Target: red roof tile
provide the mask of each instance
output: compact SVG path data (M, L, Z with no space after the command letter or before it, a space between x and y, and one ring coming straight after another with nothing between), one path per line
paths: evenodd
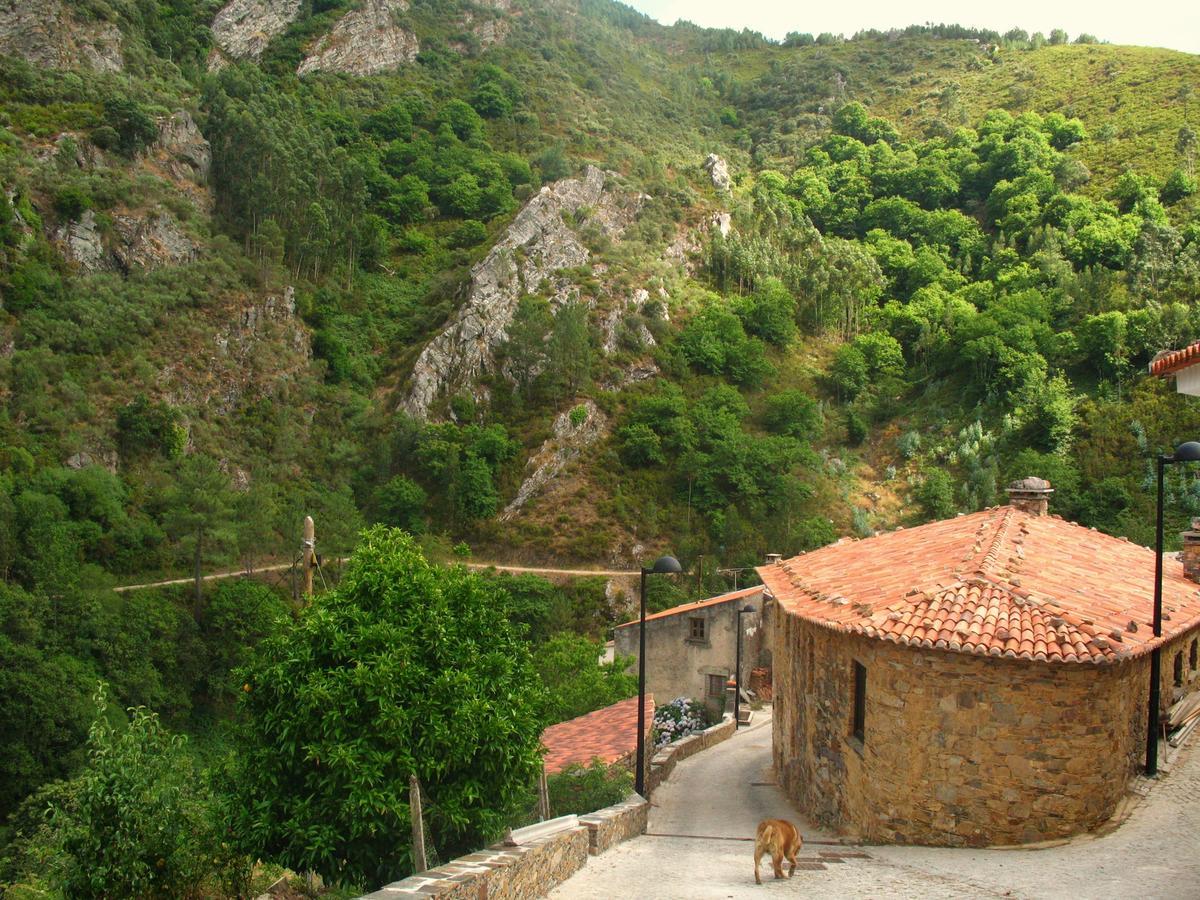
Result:
M1039 661L1107 663L1143 653L1180 633L1200 625L1200 586L1185 577L1179 559L1164 558L1164 634L1159 640L1152 637L1154 554L1152 550L1051 516L1038 516L1009 506L834 545L757 570L783 609L827 627L919 647Z
M1158 376L1164 376L1195 364L1200 363L1200 340L1182 349L1161 354L1152 361L1149 368L1150 374Z
M763 588L761 584L752 587L730 592L695 602L672 607L659 612L648 615L645 620L649 621L686 613L711 606L740 599L762 593ZM617 626L618 628L638 625L641 620L635 619Z
M638 701L634 697L582 716L550 726L543 731L541 739L547 751L544 760L547 774L555 774L573 763L588 765L596 757L609 764L636 753ZM651 727L655 708L652 694L645 697L645 718L647 730Z

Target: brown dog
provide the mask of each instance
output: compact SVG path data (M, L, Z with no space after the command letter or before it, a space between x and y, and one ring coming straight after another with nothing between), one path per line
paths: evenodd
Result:
M791 878L795 871L797 856L802 846L803 841L795 825L784 819L766 819L757 826L754 859L754 871L756 884L761 884L760 871L760 859L766 852L771 854L775 878L783 878L782 862L785 857L789 862L788 878Z

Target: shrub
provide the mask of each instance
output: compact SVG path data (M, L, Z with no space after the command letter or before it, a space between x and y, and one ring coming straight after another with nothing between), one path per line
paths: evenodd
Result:
M165 731L156 715L141 708L130 709L128 727L113 727L104 688L96 694L97 714L88 737L89 764L76 780L72 801L55 810L52 820L69 861L62 884L65 895L80 898L184 896L194 893L220 859L214 806L184 751L185 738Z
M92 198L86 190L77 185L66 185L55 194L54 203L55 209L64 220L76 220L88 209L92 207Z
M707 710L701 701L680 697L664 705L656 707L653 722L654 746L658 748L703 730L709 726Z
M773 433L788 435L805 440L812 440L820 436L822 425L822 416L818 403L802 391L793 389L783 391L768 397L764 419L767 429Z
M606 766L598 757L589 765L572 764L560 772L547 778L551 817L573 814L582 815L622 802L632 790L633 778L631 771L619 766Z
M955 514L954 489L950 476L942 469L934 469L927 474L914 493L914 498L925 517L932 519L941 519L948 518Z
M487 236L486 228L482 222L472 219L465 221L452 232L449 238L450 246L461 249L475 246L483 242Z
M847 415L846 423L847 435L847 441L852 446L860 446L866 437L868 432L866 423L859 414L852 410Z

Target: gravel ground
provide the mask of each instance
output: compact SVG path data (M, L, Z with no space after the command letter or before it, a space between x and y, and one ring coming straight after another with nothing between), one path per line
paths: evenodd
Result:
M658 900L792 896L885 898L1099 898L1138 897L1183 900L1200 899L1200 755L1193 747L1181 755L1124 824L1108 834L1042 850L983 851L889 846L844 847L798 815L775 784L770 762L770 710L734 737L681 763L655 794L647 834L589 860L587 867L550 894L551 898L632 898ZM779 815L798 823L806 842L795 878L775 881L766 859L763 886L753 883L752 838L758 820ZM860 851L868 858L833 858L833 854Z

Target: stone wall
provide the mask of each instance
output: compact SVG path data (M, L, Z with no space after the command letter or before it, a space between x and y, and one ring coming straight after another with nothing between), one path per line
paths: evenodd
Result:
M1110 666L1040 663L913 648L835 631L780 611L773 624L775 694L773 752L781 783L791 798L817 822L871 841L960 846L1023 843L1079 833L1105 822L1124 795L1129 777L1141 766L1144 750L1149 661L1145 657ZM854 661L867 668L864 741L852 737ZM1163 649L1164 709L1172 695L1174 655L1183 652L1186 671L1192 633Z
M588 829L589 839L589 854L599 855L619 843L644 833L647 827L649 803L635 793L621 803L580 817L578 821Z
M370 900L398 900L405 897L438 897L447 900L486 900L490 898L510 898L514 900L541 897L585 865L589 854L589 828L581 825L511 847L500 845L456 859L444 865L388 885L366 896Z

